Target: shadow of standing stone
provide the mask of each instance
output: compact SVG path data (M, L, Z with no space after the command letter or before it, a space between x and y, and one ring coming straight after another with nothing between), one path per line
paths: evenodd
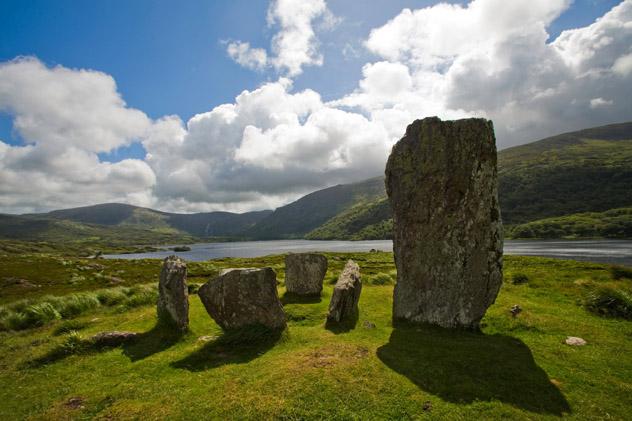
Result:
M388 343L378 349L377 355L388 367L405 376L421 389L450 402L464 404L480 401L499 401L531 412L561 416L572 411L562 392L549 379L545 371L536 364L529 348L519 339L501 335L489 335L461 330L451 330L433 326L417 326L396 327L392 333Z
M189 309L187 279L187 267L185 262L177 256L170 256L165 259L161 270L159 284L159 294L157 306L157 310L159 322L168 325L174 326L179 330L183 332L188 329L188 315Z
M502 283L502 255L503 247L502 228L497 190L497 155L492 122L484 119L468 119L453 121L442 121L436 117L416 121L407 127L406 134L393 148L386 166L386 188L393 211L394 231L393 247L397 273L397 282L394 290L393 319L451 327L477 328L488 307L494 302Z
M362 288L362 284L360 276L360 268L353 260L349 260L346 264L335 285L328 311L326 326L335 331L344 331L352 329L357 322L359 313L358 304Z

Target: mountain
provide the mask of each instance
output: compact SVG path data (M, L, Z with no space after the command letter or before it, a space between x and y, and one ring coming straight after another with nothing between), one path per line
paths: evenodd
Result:
M311 193L285 206L279 208L261 220L244 233L247 237L259 239L292 238L301 238L309 232L320 226L330 219L354 205L369 203L385 196L385 189L382 177L376 177L361 182L331 187Z
M55 211L44 214L28 215L43 218L49 218L61 220L68 220L83 223L111 226L120 226L184 233L197 237L226 237L237 236L253 226L263 218L269 215L272 211L259 211L240 214L225 212L214 212L187 214L169 213L125 204L110 203Z
M551 137L532 143L502 150L498 155L499 181L499 195L503 218L508 234L523 232L544 233L544 225L561 235L619 237L627 230L621 227L622 219L632 218L629 214L619 215L614 223L609 213L591 215L591 219L607 218L596 226L603 228L590 231L586 230L574 231L565 225L576 218L565 220L563 229L558 225L557 231L551 228L562 221L548 221L537 229L532 226L526 231L511 229L515 225L584 212L603 212L607 210L632 206L632 122L581 130ZM371 202L359 203L349 207L306 235L309 239L359 239L390 238L392 222L387 200L384 195Z
M276 210L243 213L215 212L188 214L169 213L125 204L110 203L22 216L0 215L0 238L37 240L42 241L90 238L118 242L131 241L135 244L148 244L162 242L181 242L207 238L280 239L285 238L330 239L373 239L390 238L392 227L391 211L385 192L383 176L359 182L334 186L314 192ZM595 236L629 238L629 221L632 215L626 208L632 208L632 122L570 132L500 151L498 155L500 204L507 234L519 237L542 238Z
M385 196L371 202L362 202L354 205L333 217L320 226L311 231L305 235L305 239L331 240L335 239L356 240L388 239L392 238L392 230L393 226L392 222L390 204Z
M600 212L610 209L632 206L632 122L588 129L559 135L528 144L507 149L499 152L499 193L503 220L507 226L549 217L559 216L582 212Z
M133 226L100 225L61 219L49 218L33 215L0 215L0 239L57 243L70 247L75 246L79 243L99 243L107 249L139 245L190 242L194 241L194 237L176 230L155 230Z

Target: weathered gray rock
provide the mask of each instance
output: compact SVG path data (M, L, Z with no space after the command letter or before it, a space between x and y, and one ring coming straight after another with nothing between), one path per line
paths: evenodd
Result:
M91 341L98 347L116 347L123 344L134 340L138 338L139 334L134 332L124 331L108 331L104 332L101 332L91 337Z
M565 339L564 343L571 346L583 346L587 344L587 343L583 338L570 336Z
M277 330L285 328L286 320L282 305L278 297L276 286L276 273L270 268L252 268L240 269L224 270L220 275L206 283L198 291L198 295L210 316L225 330L239 329L244 327L258 325Z
M288 293L300 295L320 295L323 287L323 282L328 266L327 258L323 255L314 253L299 253L295 254L288 254L285 258L285 264L286 268L285 277L285 285Z
M503 246L502 227L497 191L497 160L495 140L492 122L484 119L468 119L443 122L435 117L415 121L407 127L406 134L393 148L386 166L386 187L393 211L394 229L394 252L397 271L397 281L394 292L393 319L429 323L447 327L477 328L487 308L494 302L502 282L502 256Z
M177 256L170 256L165 259L161 270L159 284L159 296L157 306L158 318L177 327L180 331L186 331L188 328L188 313L189 309L187 279L187 267L185 262Z
M349 321L358 316L358 304L360 297L362 285L359 266L353 260L349 260L346 264L335 285L332 297L330 303L327 318L327 323L335 323Z

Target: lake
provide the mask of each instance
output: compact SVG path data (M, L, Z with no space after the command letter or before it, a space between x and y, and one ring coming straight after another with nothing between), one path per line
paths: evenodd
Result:
M361 252L373 249L385 251L392 251L392 241L388 240L356 241L322 241L300 240L276 240L272 241L259 241L192 244L190 251L174 253L191 262L217 258L230 257L254 257L291 252L326 251L331 252ZM544 241L532 240L506 240L504 250L504 254L517 255L538 256L617 264L632 266L632 240L548 240ZM163 258L175 252L167 249L155 252L128 254L105 255L106 258L137 259L142 258Z

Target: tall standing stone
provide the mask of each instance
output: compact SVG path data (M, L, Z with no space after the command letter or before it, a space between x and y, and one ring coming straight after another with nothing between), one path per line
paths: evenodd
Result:
M177 256L169 256L164 260L160 275L159 286L159 294L157 306L158 317L163 321L176 326L180 330L185 332L188 328L188 312L189 308L188 299L187 274L187 267L185 262Z
M352 320L358 316L358 304L360 297L362 286L360 275L360 268L353 260L349 260L346 264L335 285L329 307L327 318L327 323L332 323L347 322Z
M296 254L288 254L285 258L285 284L287 292L298 295L320 295L323 287L323 282L328 266L327 258L323 255L314 253L298 253Z
M502 282L503 237L497 190L497 155L492 122L484 119L468 119L444 122L435 117L415 121L407 127L406 134L393 148L386 166L386 189L393 209L394 231L393 247L397 271L397 281L394 292L393 319L429 323L447 327L477 328L488 307L494 302Z
M198 295L210 316L225 330L232 330L252 326L262 326L275 330L280 330L286 327L286 317L277 293L276 274L272 268L240 268L224 270L220 275L204 284L198 291Z

